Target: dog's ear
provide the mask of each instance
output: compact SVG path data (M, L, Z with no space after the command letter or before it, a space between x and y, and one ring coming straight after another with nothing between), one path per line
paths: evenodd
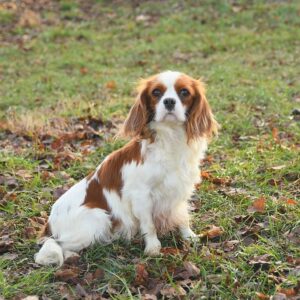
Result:
M186 130L187 132L188 141L201 137L211 138L215 133L216 135L218 131L219 125L215 119L212 112L208 102L206 98L204 84L199 80L194 80L193 86L195 93L191 107L188 109L187 114Z
M142 79L137 89L138 95L134 104L131 108L129 113L121 130L119 135L126 137L140 137L148 121L148 115L146 102L147 100L147 81Z

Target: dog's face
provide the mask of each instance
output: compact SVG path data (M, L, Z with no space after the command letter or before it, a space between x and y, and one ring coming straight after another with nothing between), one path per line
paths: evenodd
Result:
M185 126L188 140L194 139L201 136L210 137L217 129L217 125L205 96L205 91L202 83L182 73L167 71L140 81L138 88L138 96L136 102L132 108L124 124L123 133L128 136L139 136L150 122L154 122L179 123Z

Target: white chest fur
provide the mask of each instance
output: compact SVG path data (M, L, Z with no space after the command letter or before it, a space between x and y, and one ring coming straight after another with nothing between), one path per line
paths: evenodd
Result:
M142 146L143 164L130 163L125 165L122 170L122 175L124 184L122 192L122 197L121 201L128 204L132 209L132 216L138 216L143 211L150 211L154 222L160 231L166 231L173 228L188 217L186 213L188 204L187 202L193 191L194 185L200 181L199 168L200 161L204 156L207 146L206 139L193 141L188 144L186 140L186 134L182 125L168 123L164 124L160 123L159 126L155 124L153 126L157 134L154 143L148 143L146 140L142 141Z

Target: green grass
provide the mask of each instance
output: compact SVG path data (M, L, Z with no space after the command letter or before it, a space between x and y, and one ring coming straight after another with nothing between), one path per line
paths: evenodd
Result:
M121 241L108 246L95 246L83 252L80 262L80 283L88 292L101 293L116 299L138 298L138 290L134 283L136 262L146 263L150 278L176 286L178 280L173 278L172 271L182 265L183 260L192 261L200 270L200 276L186 292L188 299L256 299L256 291L273 296L279 287L292 289L300 278L288 257L300 258L299 244L291 237L300 227L299 183L300 165L299 147L300 133L299 122L291 117L292 109L299 108L300 84L300 46L297 37L300 33L299 3L295 1L288 2L240 1L233 5L225 1L148 1L136 6L132 2L86 1L59 1L54 8L45 7L40 13L44 21L40 27L21 28L16 21L17 13L6 10L0 11L0 20L5 26L4 42L0 50L0 123L14 119L11 135L4 129L0 131L0 170L5 179L0 188L0 233L14 241L10 252L19 255L14 260L0 255L0 295L7 299L28 295L46 295L54 299L61 299L64 289L76 296L76 283L63 284L54 278L55 268L33 266L33 255L38 249L34 236L26 236L26 227L31 226L30 218L40 216L41 211L49 211L54 199L52 191L66 184L71 184L84 176L108 154L123 143L112 141L112 133L96 142L97 148L77 161L72 160L57 168L53 161L58 152L48 147L40 148L41 134L31 123L47 123L49 128L54 117L70 120L75 117L100 116L105 120L123 120L134 97L134 86L137 79L168 69L179 70L196 77L203 77L207 85L207 96L218 121L222 126L219 137L211 143L208 155L214 159L204 164L203 169L212 173L215 177L232 179L230 187L220 186L205 180L197 192L197 210L192 213L192 224L195 231L201 233L207 225L221 226L225 233L217 240L202 241L177 255L148 258L143 255L141 239L137 238L134 243L126 244ZM249 220L236 221L238 216L249 215L247 211L253 200L263 196L267 200L265 213L255 213ZM262 254L270 254L268 267L256 268L248 262ZM185 248L178 237L171 235L162 239L164 246ZM98 267L106 271L104 277L88 283L84 281L88 273L94 272ZM238 239L238 244L233 251L225 251L224 242ZM25 170L32 176L28 179L18 175L18 170ZM82 149L77 142L71 152L79 155ZM44 179L43 173L46 169L56 176ZM279 143L272 134L272 128L278 128ZM151 16L148 21L137 21L139 15ZM296 205L286 204L286 198L298 201ZM234 187L244 191L234 195L230 193ZM8 184L8 178L15 178L15 184ZM111 81L115 82L115 88L108 88ZM27 130L21 130L27 118ZM23 140L24 132L31 137ZM18 39L24 40L21 47Z

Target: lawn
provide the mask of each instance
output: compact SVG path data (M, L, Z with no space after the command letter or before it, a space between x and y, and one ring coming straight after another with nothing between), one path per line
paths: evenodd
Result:
M299 299L300 289L300 94L300 1L141 1L23 0L19 1L4 1L0 3L1 43L0 58L0 299L20 299L32 295L49 299L272 299ZM96 245L82 252L80 259L67 262L62 268L37 266L32 256L38 251L37 238L45 223L52 204L66 189L93 170L107 154L121 146L124 142L113 139L135 97L134 86L138 79L167 69L178 70L195 77L202 77L207 85L207 97L221 127L219 136L212 141L206 158L202 163L203 183L198 187L191 201L192 227L202 237L198 244L186 244L174 233L162 238L163 252L160 257L152 258L143 255L143 240L139 236L130 244L120 241L110 245Z

